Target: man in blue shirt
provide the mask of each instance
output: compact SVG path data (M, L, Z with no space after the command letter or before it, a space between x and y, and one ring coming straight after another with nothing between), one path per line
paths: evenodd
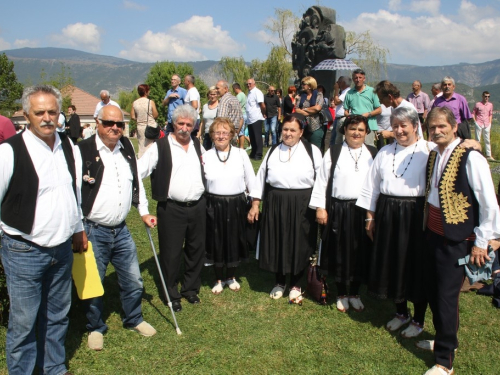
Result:
M172 89L168 90L162 103L164 106L168 105L168 114L167 119L168 123L166 133L170 133L173 132L172 118L172 114L176 107L184 104L184 100L187 94L187 90L179 86L182 79L176 74L174 74L171 79Z

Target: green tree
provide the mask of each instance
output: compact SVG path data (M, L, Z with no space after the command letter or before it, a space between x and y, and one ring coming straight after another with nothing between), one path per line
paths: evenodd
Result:
M364 69L370 82L375 83L379 81L382 71L386 72L387 57L390 55L389 49L384 47L374 40L373 39L369 30L361 33L350 32L350 31L346 32L346 57L350 57L357 65Z
M280 47L284 48L285 55L291 60L292 57L291 44L293 37L299 26L300 18L291 11L287 9L275 8L275 18L269 19L267 23L264 24L264 28L277 38L277 40L271 40L269 43L276 47Z
M237 82L244 87L243 82L251 76L250 68L241 56L237 58L224 56L221 59L219 63L220 69L220 73L222 78L227 81L231 84Z
M0 113L8 117L10 117L21 106L16 102L22 97L23 85L17 81L16 75L14 71L14 63L8 59L5 53L0 55Z
M285 48L278 46L273 46L266 60L262 64L262 68L260 80L264 81L276 86L278 88L286 89L289 85L290 81L293 76L293 72L291 60L289 57Z
M150 93L149 98L154 101L157 106L159 114L157 121L162 127L167 119L167 112L168 108L163 107L162 103L166 93L171 87L170 81L173 74L180 75L181 81L186 74L193 74L193 66L184 63L176 64L172 62L165 61L163 62L158 62L152 66L146 78L145 83L150 86ZM202 104L206 103L207 99L208 86L200 79L195 77L196 78L195 85L200 94Z

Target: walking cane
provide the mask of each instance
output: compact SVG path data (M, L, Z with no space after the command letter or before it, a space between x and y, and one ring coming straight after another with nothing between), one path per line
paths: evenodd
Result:
M150 229L146 224L146 230L148 235L151 247L159 273L162 284L166 298L167 298L169 308L170 308L174 321L176 327L176 331L178 335L181 335L182 333L179 327L173 310L172 305L163 276L157 256L151 234Z

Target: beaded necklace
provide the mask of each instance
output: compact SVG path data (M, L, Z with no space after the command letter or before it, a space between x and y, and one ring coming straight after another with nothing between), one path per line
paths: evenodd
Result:
M395 159L398 142L394 142L395 144L395 148L393 158L393 173L396 178L400 178L403 177L404 174L408 168L412 160L418 144L418 138L416 144L415 142L415 147L412 154L410 159L402 174L398 176L395 172ZM403 162L404 164L404 159Z
M351 150L348 144L344 141L346 144L350 155L353 160L354 160L355 164L355 172L358 172L359 170L358 166L358 162L361 156L363 147L361 145L361 150L359 154L355 159L353 155L352 156Z
M232 146L230 145L229 144L229 149L227 157L226 156L225 160L222 160L219 155L218 150L219 149L215 148L216 154L220 162L225 164L229 158L230 156Z

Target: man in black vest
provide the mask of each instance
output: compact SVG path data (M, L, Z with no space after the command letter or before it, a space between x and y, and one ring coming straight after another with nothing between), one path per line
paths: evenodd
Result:
M82 205L85 229L89 240L92 244L101 280L105 277L107 267L110 261L115 268L120 288L120 296L124 313L123 326L134 330L144 336L153 336L157 331L143 319L141 305L143 289L143 282L139 267L136 247L127 227L125 220L132 204L137 207L144 223L150 227L156 226L156 217L149 215L148 203L142 181L138 176L135 152L129 139L122 136L125 125L121 109L114 106L105 106L98 113L99 123L97 127L97 134L79 143L75 153L79 185L81 185ZM87 313L88 345L90 349L99 350L103 349L103 334L108 328L103 319L103 296L88 300Z
M490 240L500 237L500 215L490 171L488 164L482 155L474 150L457 147L461 141L456 134L458 126L452 111L446 107L434 107L427 117L427 124L432 141L438 145L430 154L427 169L426 210L429 219L425 223L427 245L425 249L426 271L426 287L429 304L433 313L433 321L436 331L434 346L435 365L425 375L453 374L454 351L458 346L457 334L459 322L458 309L459 296L465 273L464 267L458 265L458 260L470 254L470 262L480 266L488 260L487 247Z
M181 296L185 297L189 303L195 304L200 302L198 295L201 284L201 274L205 252L206 216L206 203L203 195L205 190L205 180L202 155L205 151L201 146L198 139L191 139L190 135L197 118L197 112L189 105L182 105L175 109L172 116L174 132L163 138L156 141L138 161L138 168L142 179L151 174L152 197L157 201L158 229L160 253L160 260L169 295L171 299L174 311L181 311ZM178 275L182 261L183 244L185 269L183 283L179 294L178 285Z
M83 252L87 247L87 239L83 228L81 211L76 199L76 177L72 142L64 134L56 132L62 99L60 92L52 86L40 85L25 88L22 98L24 115L29 124L27 130L8 139L0 147L0 227L3 232L1 257L5 272L10 302L9 327L7 332L6 355L8 374L31 374L36 364L40 371L47 374L62 374L67 373L64 343L68 327L68 314L71 302L71 274L73 258L71 247L76 251Z

